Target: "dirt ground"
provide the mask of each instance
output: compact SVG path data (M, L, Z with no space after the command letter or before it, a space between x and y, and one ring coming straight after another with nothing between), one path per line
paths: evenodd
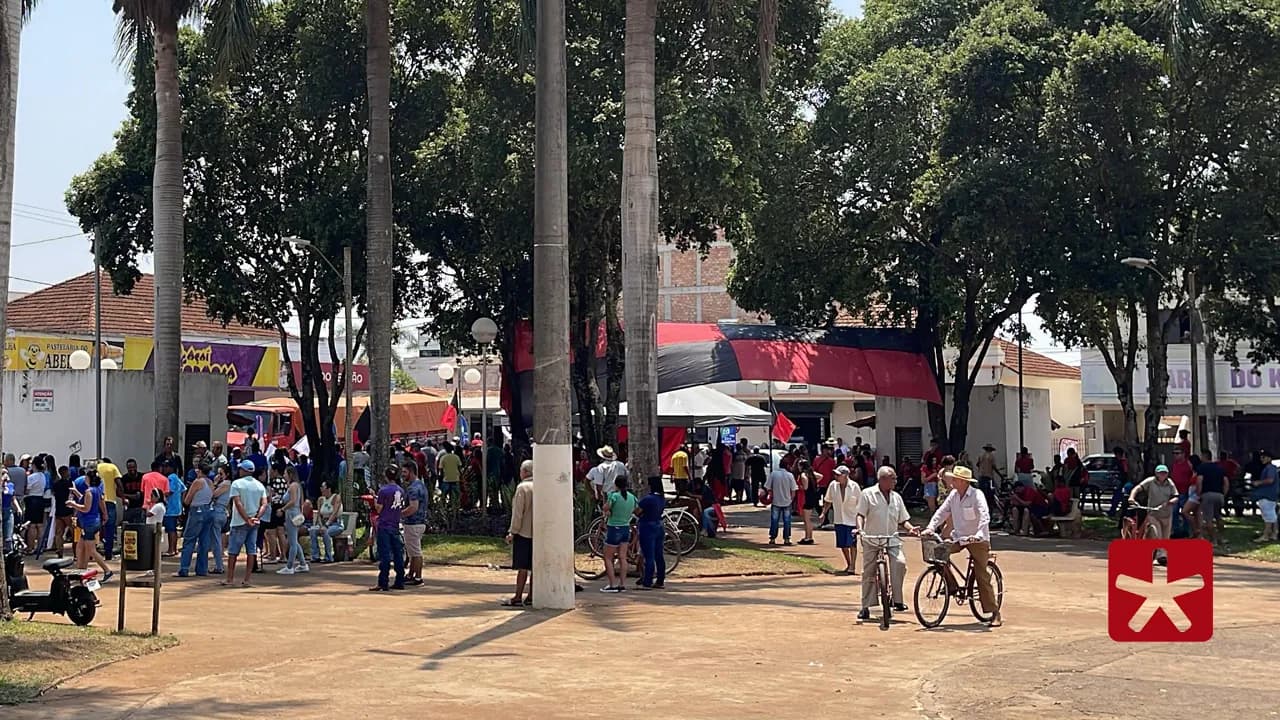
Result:
M5 720L241 717L380 718L779 718L1147 718L1195 708L1229 710L1236 718L1277 718L1272 668L1280 643L1280 566L1222 559L1215 569L1216 632L1212 642L1193 645L1124 645L1111 642L1106 633L1106 545L1099 543L998 537L994 541L1006 580L1005 627L989 630L955 607L942 628L923 631L908 612L887 631L855 622L859 577L828 576L671 580L666 592L604 595L591 583L572 612L516 611L499 608L496 601L509 592L512 573L474 568L430 568L426 587L400 593L367 593L375 571L365 563L336 566L300 576L265 575L256 589L221 589L208 579L172 581L165 590L161 629L181 637L179 648L107 667L70 681L38 703L4 709ZM763 542L765 512L735 507L729 536ZM837 561L831 532L819 532L817 546L778 548ZM130 597L129 624L143 630L149 618L148 596L139 589ZM906 595L923 567L916 543L909 541ZM115 592L106 592L98 624L115 618Z

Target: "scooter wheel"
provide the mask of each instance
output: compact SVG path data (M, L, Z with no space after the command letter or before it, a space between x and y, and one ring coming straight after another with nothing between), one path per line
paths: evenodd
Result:
M71 590L66 611L67 617L75 624L81 626L88 626L95 617L97 604L94 594L85 587L76 587Z

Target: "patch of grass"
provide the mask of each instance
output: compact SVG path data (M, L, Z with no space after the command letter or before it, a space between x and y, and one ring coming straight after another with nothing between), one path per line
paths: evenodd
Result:
M710 539L703 537L693 553L682 558L677 573L682 577L692 577L717 575L804 574L830 573L834 571L830 565L820 559L767 550L743 541L722 539ZM479 536L431 535L423 539L424 559L428 564L478 566L507 566L510 561L510 549L503 538Z
M482 566L510 564L511 551L504 538L483 536L441 535L428 535L423 538L423 547L424 561L429 564Z
M1262 532L1262 523L1260 517L1256 516L1237 518L1233 515L1226 518L1224 525L1224 536L1229 550L1222 554L1245 559L1272 562L1280 562L1280 543L1257 544L1252 542L1253 538ZM1088 537L1108 541L1119 538L1118 520L1104 516L1088 515L1083 518L1083 527Z
M156 652L177 644L178 639L171 635L152 636L129 633L116 633L96 628L52 623L15 620L0 623L0 705L21 703L33 700L48 686L62 679L97 665Z
M698 549L682 560L677 572L681 577L696 577L702 575L803 574L833 573L835 569L825 561L815 558L765 549L744 540L700 538Z

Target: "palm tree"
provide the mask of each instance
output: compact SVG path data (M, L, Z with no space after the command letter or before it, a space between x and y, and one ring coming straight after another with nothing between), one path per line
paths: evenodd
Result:
M20 32L23 22L27 19L37 0L5 0L3 10L0 14L0 63L0 101L3 108L3 126L0 137L0 172L4 172L0 179L0 277L7 290L10 265L11 231L15 162L17 94L19 73ZM0 622L11 618L4 563L0 561ZM7 292L0 293L0 337L4 337L7 329ZM0 368L0 400L3 396L3 368ZM5 447L0 437L0 448Z
M1166 31L1165 62L1168 72L1175 77L1184 73L1190 68L1193 39L1205 22L1212 0L1161 0L1156 9L1156 15Z
M632 476L641 480L660 471L658 453L656 339L657 309L657 249L659 226L659 189L656 132L656 0L626 0L624 87L624 137L622 195L623 300L625 320L625 364L628 410L629 451ZM778 0L759 0L757 27L761 94L767 95L772 66L778 17ZM711 9L714 24L719 0L712 0Z
M366 0L367 41L366 54L366 72L369 109L369 128L367 162L367 251L368 353L370 360L371 457L373 476L379 479L389 460L387 449L390 438L391 359L394 292L392 266L394 252L390 142L390 15L389 0Z
M207 32L219 54L219 65L224 71L247 58L251 50L252 22L262 0L113 0L113 11L117 16L117 47L120 58L154 63L156 118L156 143L152 204L154 266L155 270L154 353L155 433L157 448L166 436L179 437L179 396L184 250L184 205L182 111L178 74L178 28L183 22L207 21Z

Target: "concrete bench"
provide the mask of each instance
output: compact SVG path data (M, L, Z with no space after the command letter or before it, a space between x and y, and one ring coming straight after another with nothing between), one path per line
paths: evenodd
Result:
M1082 515L1079 499L1072 498L1069 511L1066 515L1048 517L1045 519L1056 524L1061 537L1079 538L1082 534Z

